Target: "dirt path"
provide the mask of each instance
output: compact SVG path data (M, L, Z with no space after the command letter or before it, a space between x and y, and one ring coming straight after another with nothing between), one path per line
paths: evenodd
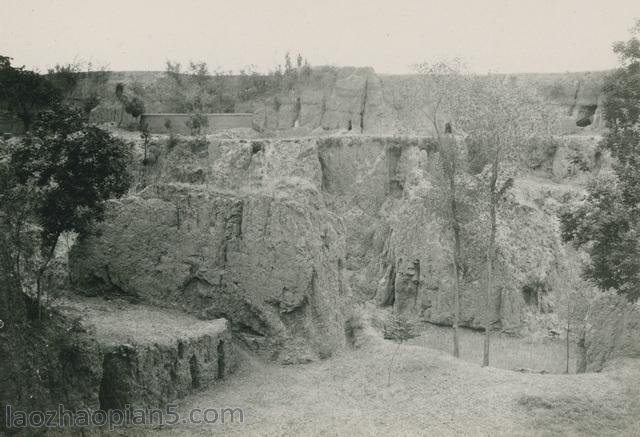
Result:
M348 351L325 361L305 365L281 366L261 362L246 354L243 365L234 376L209 390L186 398L178 404L181 417L186 417L191 409L238 407L244 409L244 423L169 426L147 430L119 429L120 435L245 435L276 436L301 435L342 436L401 435L503 435L507 436L530 435L638 435L639 413L637 382L640 372L637 366L610 373L571 375L549 375L523 374L495 368L485 368L449 357L441 352L419 346L403 345L400 349L390 387L386 384L389 359L395 344L376 339L357 351Z

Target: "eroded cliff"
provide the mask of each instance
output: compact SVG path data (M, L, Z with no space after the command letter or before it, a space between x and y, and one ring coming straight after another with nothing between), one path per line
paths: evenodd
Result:
M78 242L71 255L72 279L81 289L123 294L156 305L181 308L204 319L224 317L230 320L237 336L253 349L283 363L305 362L328 356L344 345L344 328L354 302L372 300L434 323L451 324L453 309L450 245L446 226L438 214L437 191L434 187L437 152L431 139L353 135L336 137L257 140L232 140L183 138L177 141L158 137L156 146L163 148L156 163L145 170L143 189L129 197L111 203L99 234ZM498 240L499 254L495 292L492 301L492 323L495 328L518 333L530 320L531 313L552 312L556 280L565 258L554 210L577 193L550 194L549 188L524 179L518 180L503 206ZM486 224L479 214L463 233L466 256L462 295L462 326L481 327L485 310L483 246Z

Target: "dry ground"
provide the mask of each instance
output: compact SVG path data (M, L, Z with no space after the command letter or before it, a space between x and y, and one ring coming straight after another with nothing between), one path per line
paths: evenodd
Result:
M296 435L339 436L433 435L506 436L640 436L640 365L636 362L614 371L595 374L563 375L524 374L496 368L482 368L477 365L453 358L444 353L418 345L404 345L400 347L390 387L386 385L389 358L397 346L389 341L369 338L360 349L346 351L325 361L303 365L281 366L260 361L243 352L243 364L236 374L219 385L178 402L178 410L184 418L192 408L241 407L244 411L244 424L186 425L158 427L150 429L118 429L118 435L206 436L215 435L283 436Z

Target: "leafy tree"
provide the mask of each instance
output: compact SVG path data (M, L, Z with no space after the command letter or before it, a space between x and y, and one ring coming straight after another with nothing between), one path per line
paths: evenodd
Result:
M34 184L19 184L16 179L15 174L10 164L10 159L8 152L0 141L0 282L4 289L0 296L0 308L5 308L3 319L6 323L8 318L21 319L20 314L15 314L22 306L23 278L26 272L32 271L31 264L37 244L37 239L30 222L37 190Z
M72 64L58 64L53 68L48 70L47 75L47 79L54 84L55 87L61 92L62 96L68 97L76 90L80 77L81 68L77 62Z
M171 78L177 82L181 82L182 73L181 70L181 64L178 62L173 62L167 59L166 64L166 72L167 76Z
M591 259L590 264L582 273L602 290L613 289L633 302L640 298L640 192L640 96L640 22L639 19L628 42L615 42L613 48L620 58L622 66L606 78L603 90L605 97L603 115L609 128L599 147L609 152L614 160L613 169L615 174L603 176L589 184L586 202L561 214L562 234L564 239L586 249Z
M61 106L53 110L46 110L39 114L30 132L24 137L22 142L9 150L9 165L18 186L33 187L32 219L40 228L40 252L42 261L36 272L36 287L39 308L42 294L42 279L52 259L60 236L64 232L73 231L83 235L90 231L92 223L103 219L105 200L125 193L130 185L131 178L127 171L130 153L126 143L93 125L87 124L78 110Z
M16 115L22 122L27 131L30 127L32 122L37 112L42 109L51 107L61 100L61 96L60 91L56 86L41 75L33 71L27 70L24 66L16 68L11 65L11 58L4 56L0 56L0 105L4 105L8 110Z
M132 96L134 97L128 98L125 104L125 111L135 118L139 118L145 111L145 105L143 100L136 96Z
M123 107L125 112L129 114L136 119L140 117L145 111L145 106L144 102L142 98L136 95L130 96L125 90L125 85L122 83L118 83L115 88L115 93L117 100L121 103ZM122 113L118 124L119 126L122 122Z
M86 66L77 62L64 65L59 63L53 68L48 70L46 79L54 85L58 90L62 99L66 104L80 107L84 112L87 117L96 106L101 102L107 91L106 86L111 73L103 67L94 70L92 63L88 63Z
M198 135L201 133L202 129L208 126L208 120L207 116L201 113L197 112L192 114L187 122L187 125L191 130L192 135Z
M498 222L498 209L508 190L512 187L522 147L534 137L544 137L550 134L551 120L546 117L544 108L538 95L526 87L520 86L511 78L499 75L488 75L475 78L465 92L457 120L461 129L467 133L474 143L483 149L488 162L484 169L478 176L485 189L489 230L486 248L486 294L485 335L482 366L489 366L490 334L496 299L494 271L497 256L496 241Z

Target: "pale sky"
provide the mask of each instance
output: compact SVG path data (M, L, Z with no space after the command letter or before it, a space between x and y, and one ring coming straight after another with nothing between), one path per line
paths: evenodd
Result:
M43 71L57 63L68 63L75 60L108 66L112 70L164 70L166 59L172 59L187 64L190 60L207 62L213 68L236 71L251 64L261 71L268 71L282 61L285 52L302 53L312 65L371 66L379 73L410 73L412 64L442 58L461 57L475 72L559 72L608 69L617 65L611 50L612 41L627 39L629 29L640 15L640 0L466 0L397 0L393 1L371 0L243 0L148 0L0 0L0 54L14 57L14 63Z

